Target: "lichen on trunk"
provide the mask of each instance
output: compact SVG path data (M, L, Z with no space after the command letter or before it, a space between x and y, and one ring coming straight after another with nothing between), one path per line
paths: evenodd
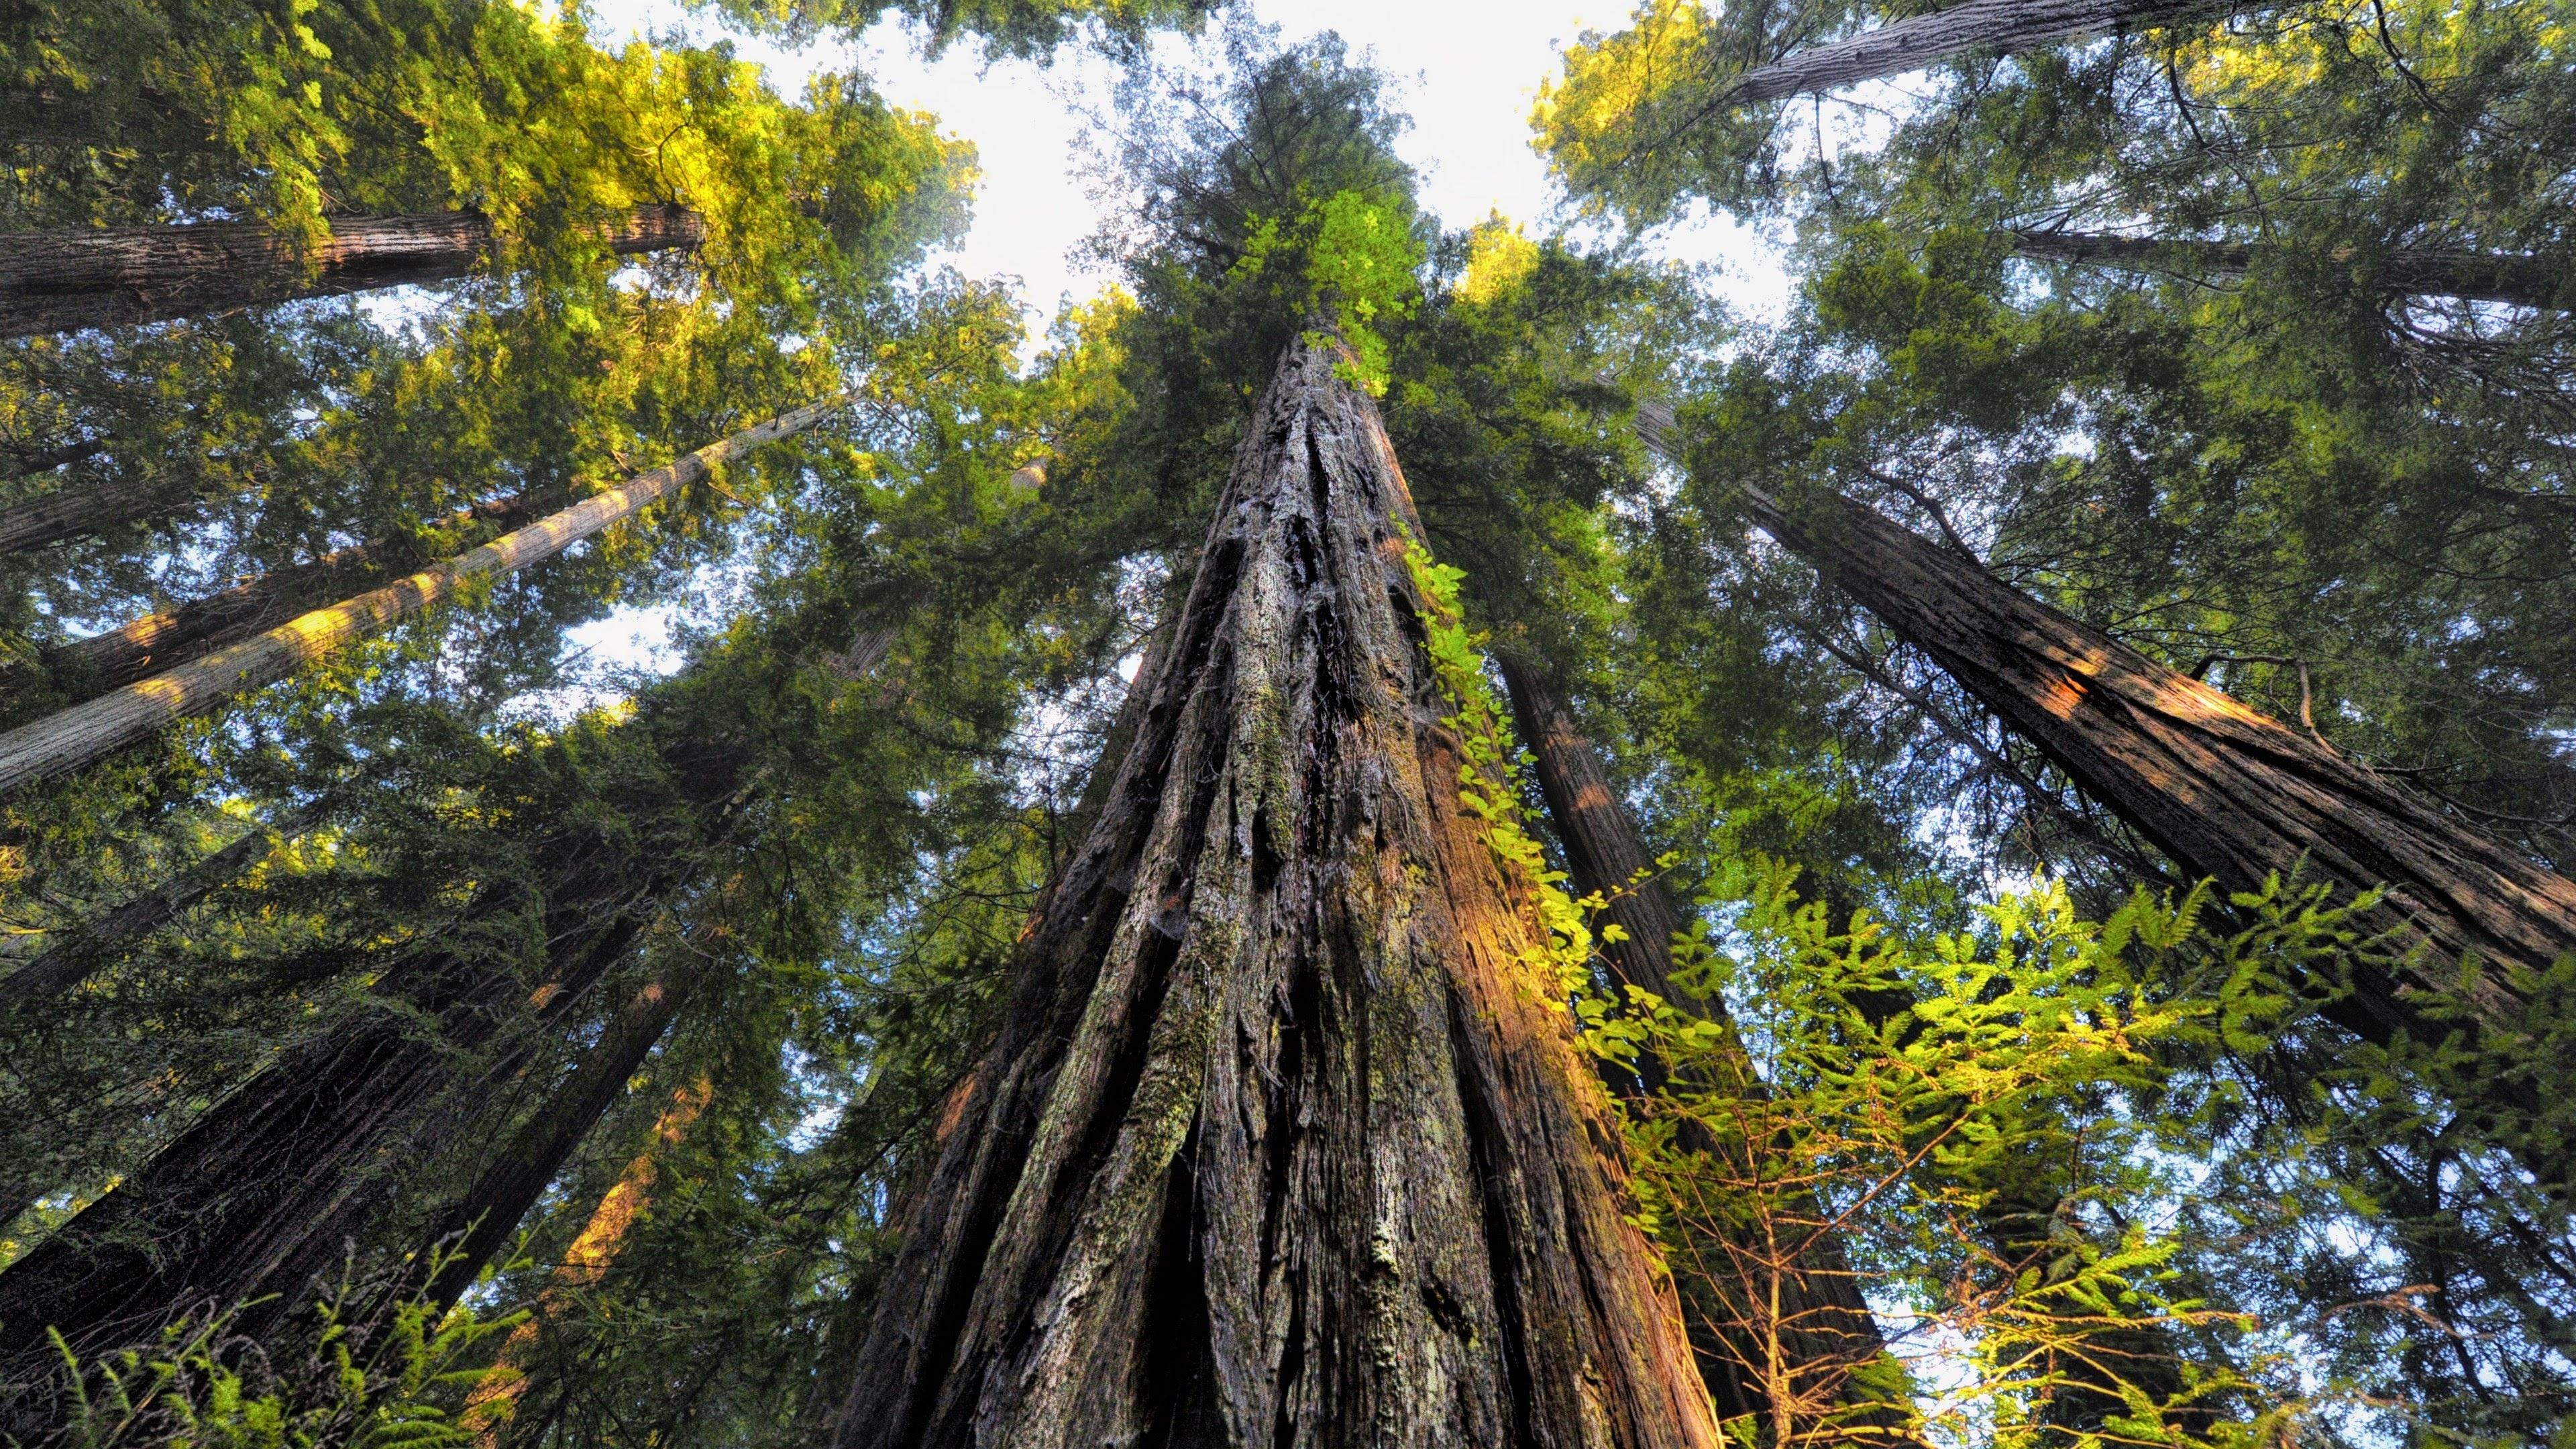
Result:
M839 1445L1348 1444L1714 1445L1713 1418L1653 1252L1627 1219L1606 1095L1579 1052L1527 882L1503 868L1458 793L1462 756L1422 646L1419 598L1403 558L1412 507L1372 404L1335 374L1339 349L1311 338L1291 348L1239 454L1188 599L1157 654L1141 724L1099 820L1028 934L1008 1019L947 1141L888 1282L835 1437Z

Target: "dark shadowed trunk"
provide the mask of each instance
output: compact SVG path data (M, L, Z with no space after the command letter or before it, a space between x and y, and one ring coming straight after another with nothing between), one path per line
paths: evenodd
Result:
M309 250L260 221L16 234L0 257L0 337L152 322L258 304L455 279L467 275L490 252L495 239L489 221L474 212L333 219L329 238ZM595 230L594 236L617 255L695 248L704 236L701 218L677 206L650 206Z
M616 1102L702 980L708 960L702 942L686 941L676 945L673 959L622 1006L576 1067L481 1174L468 1192L439 1215L424 1239L439 1248L443 1266L427 1286L427 1297L441 1309L452 1306L490 1261L515 1238L520 1221L558 1175L575 1148ZM428 1255L414 1259L425 1269Z
M835 1439L845 1446L1260 1444L1714 1445L1711 1413L1650 1250L1626 1219L1606 1096L1576 1048L1524 882L1507 877L1456 790L1462 756L1423 646L1398 526L1412 511L1373 405L1333 374L1336 349L1301 343L1263 400L1235 466L1188 599L1157 659L1143 722L1099 821L1030 930L1004 1031L967 1094L886 1286Z
M1774 1387L1793 1404L1842 1401L1852 1373L1879 1361L1887 1350L1837 1234L1821 1233L1814 1248L1785 1263L1761 1241L1691 1244L1702 1271L1681 1282L1702 1374L1723 1416L1752 1415L1769 1425ZM1686 922L1661 879L1638 826L1559 693L1539 667L1507 651L1498 657L1521 742L1530 754L1577 893L1600 893L1608 903L1599 920L1622 928L1627 940L1595 942L1614 976L1734 1031L1724 1002L1675 987L1671 944ZM1662 1064L1644 1060L1639 1069L1650 1090L1662 1083ZM1759 1090L1748 1056L1737 1078L1748 1089Z
M318 804L293 813L273 827L256 825L236 840L172 875L169 879L50 941L43 952L0 979L0 1011L7 1011L69 990L111 959L116 949L163 927L267 857L277 843L295 837L319 821L326 810Z
M2568 305L2569 270L2548 257L2447 248L2395 249L2368 259L2368 280L2386 294L2447 295L2546 310ZM2086 233L2012 232L2014 253L2031 259L2150 272L2176 272L2194 276L2240 273L2284 248L2202 240L2172 240ZM2337 265L2351 265L2356 256L2347 248L2322 259Z
M1969 0L1959 5L1895 21L1840 41L1798 52L1749 72L1724 96L1728 103L1749 104L1922 69L1962 55L1981 52L2008 53L2057 41L2149 27L2192 16L2216 17L2256 7L2241 0Z
M2297 871L2351 893L2386 886L2385 923L2408 922L2423 950L2394 969L2363 971L2325 1009L2339 1022L2373 1040L2400 1033L2438 1042L2464 1018L2507 1042L2524 1032L2529 1002L2509 971L2545 969L2576 948L2576 881L2543 868L2293 729L2002 583L1971 559L1921 538L1860 503L1823 489L1790 503L1750 489L1738 489L1754 519L2045 751L2076 782L2191 872L2233 891L2261 889L2269 876ZM1669 453L1675 445L1669 414L1641 407L1638 427L1651 444ZM2472 954L2489 966L2465 977L2455 963ZM2518 1086L2496 1082L2498 1101L2518 1101Z
M239 1327L255 1336L310 1308L314 1279L336 1273L351 1243L367 1240L410 1165L436 1154L549 1030L558 1030L589 987L623 955L704 829L718 828L741 777L741 755L730 747L683 744L666 753L677 795L635 799L631 819L664 822L656 828L610 832L576 821L539 845L542 900L525 902L526 886L505 882L488 888L476 911L388 970L374 993L380 1005L352 1011L250 1078L137 1171L0 1275L0 1381L34 1383L49 1325L87 1355L146 1340L173 1316L279 1295L245 1310ZM480 920L513 935L505 921L532 906L540 912L549 964L532 994L513 947L472 951Z

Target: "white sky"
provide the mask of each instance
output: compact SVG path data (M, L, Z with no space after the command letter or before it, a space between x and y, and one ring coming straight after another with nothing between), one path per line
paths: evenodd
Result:
M1543 231L1554 217L1559 195L1530 145L1529 117L1539 84L1560 69L1559 50L1589 28L1618 29L1628 12L1628 0L1255 0L1255 13L1294 41L1330 29L1402 82L1398 100L1415 122L1398 149L1423 175L1425 204L1454 228L1482 219L1491 209ZM759 41L737 41L742 54L767 66L781 91L790 91L818 69L863 70L892 104L938 115L943 128L976 144L983 172L972 230L953 263L976 278L1017 276L1041 326L1061 298L1093 295L1106 279L1076 271L1068 251L1100 221L1077 167L1086 112L1105 110L1112 68L1097 56L1070 48L1050 67L1009 61L986 66L963 44L935 63L922 60L905 29L889 20L854 47L835 39L793 53ZM1658 239L1658 254L1722 264L1724 286L1740 310L1775 315L1786 288L1766 246L1726 224L1714 222ZM701 38L717 32L674 0L593 0L595 27L606 40L667 32L676 25Z
M769 68L774 86L790 94L817 70L864 71L891 104L936 114L944 130L975 143L983 173L968 239L948 261L976 278L1017 277L1028 305L1032 346L1063 299L1095 295L1108 279L1078 270L1070 253L1101 221L1078 168L1088 113L1105 112L1115 70L1098 56L1070 47L1049 67L1019 61L986 65L963 45L935 63L922 59L908 31L887 21L855 45L831 39L796 52L737 37L740 54ZM1398 103L1414 120L1398 150L1422 174L1424 203L1453 228L1498 211L1540 233L1559 220L1561 197L1531 145L1529 119L1538 86L1560 70L1559 51L1587 28L1618 29L1632 0L1255 0L1255 12L1292 42L1331 29L1401 82ZM1721 221L1686 226L1652 240L1658 256L1719 264L1718 283L1740 314L1776 318L1787 295L1786 282L1761 239ZM669 609L625 609L571 632L567 644L603 667L676 667ZM678 0L591 0L594 29L605 42L683 31L702 40L721 32Z

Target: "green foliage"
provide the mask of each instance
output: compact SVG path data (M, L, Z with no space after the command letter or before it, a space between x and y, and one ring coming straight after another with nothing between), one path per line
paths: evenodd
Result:
M474 1442L453 1409L485 1375L477 1364L487 1340L518 1325L519 1315L483 1320L467 1309L438 1313L418 1301L402 1303L379 1323L352 1326L336 1300L322 1304L320 1333L300 1359L283 1364L231 1331L231 1313L171 1322L152 1345L123 1349L84 1366L54 1337L71 1390L64 1419L41 1443L47 1449L128 1449L132 1446L209 1449L428 1449Z

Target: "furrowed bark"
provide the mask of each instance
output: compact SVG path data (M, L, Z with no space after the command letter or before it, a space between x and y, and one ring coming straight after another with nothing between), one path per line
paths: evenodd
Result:
M2358 976L2327 1009L2348 1027L2378 1040L2399 1033L2436 1043L2466 1023L2504 1043L2523 1035L2530 1002L2516 974L2544 970L2576 948L2576 881L2537 865L2301 733L2002 583L1972 561L1919 537L1862 504L1828 491L1790 503L1741 488L1750 516L2045 751L2078 784L2189 871L2232 891L2259 890L2274 873L2330 882L2348 894L2385 887L2384 924L2409 926L2423 948L2403 965ZM1641 409L1640 432L1658 449L1671 450L1670 419ZM2458 964L2472 956L2484 967L2464 973Z
M2446 248L2395 249L2376 259L2374 278L2381 291L2392 294L2442 295L2542 309L2565 309L2569 304L2568 270L2547 257ZM2013 232L2014 253L2029 259L2148 272L2180 271L2198 275L2242 273L2279 247L2200 240L2175 240L2086 233ZM2350 262L2355 254L2347 247L2325 258L2339 264Z
M1456 788L1462 756L1424 651L1397 523L1412 510L1373 405L1332 373L1338 348L1299 343L1263 399L1225 492L1196 579L1156 663L1143 720L1099 821L1030 929L1002 1035L969 1087L887 1283L834 1439L844 1447L1134 1443L1716 1445L1713 1417L1649 1248L1624 1218L1606 1095L1578 1053L1524 882L1507 878Z
M258 1338L309 1311L316 1281L335 1278L351 1245L371 1240L408 1163L433 1157L626 950L679 877L685 840L721 830L743 779L745 756L732 746L683 740L664 749L674 792L622 802L681 833L607 831L576 821L542 843L541 923L549 964L534 994L503 951L497 961L449 946L476 936L463 922L389 968L374 991L381 1007L353 1012L287 1049L91 1206L0 1274L0 1382L29 1386L36 1397L60 1360L49 1358L44 1331L53 1326L84 1358L148 1340L173 1317L241 1306L236 1328ZM475 917L501 920L525 908L523 884L501 883L486 890ZM24 1396L12 1409L21 1420L45 1407Z
M145 323L266 303L457 279L469 273L491 252L495 238L489 221L472 211L435 214L337 219L330 237L310 251L258 221L19 234L0 258L0 338ZM649 206L591 232L615 254L696 249L705 235L702 218L677 206Z
M326 809L318 803L292 814L274 826L256 826L234 841L154 887L69 933L0 981L0 1014L69 990L107 962L116 948L160 929L264 859L280 844L302 834L321 818Z
M1762 1243L1711 1244L1702 1250L1713 1281L1721 1274L1741 1281L1700 1285L1716 1298L1702 1318L1691 1327L1702 1374L1723 1418L1751 1415L1769 1425L1776 1387L1787 1402L1842 1401L1850 1373L1883 1357L1887 1350L1837 1236L1828 1234L1796 1263L1775 1263ZM1556 689L1539 668L1509 651L1498 655L1520 741L1528 749L1574 884L1580 894L1600 893L1607 902L1600 920L1623 928L1626 941L1597 940L1596 947L1616 978L1699 1014L1734 1036L1724 1001L1686 993L1674 985L1671 943L1686 926L1633 817ZM1650 1093L1666 1079L1661 1062L1642 1061L1639 1074ZM1759 1089L1747 1055L1738 1082L1748 1090ZM1766 1348L1776 1333L1786 1362L1772 1363Z
M1968 0L1960 5L1895 21L1840 41L1802 51L1748 72L1724 97L1728 104L1750 104L1922 69L1959 56L1977 52L2010 53L2057 41L2157 26L2185 17L2215 17L2257 7L2238 0L2053 0Z
M93 535L185 506L202 496L196 490L172 486L165 479L123 478L94 485L65 488L0 509L0 557L27 552L55 543Z
M211 711L239 694L277 682L307 663L374 635L454 595L474 579L518 570L553 556L753 449L811 427L839 409L846 399L835 397L754 426L445 562L383 587L307 613L249 639L0 735L0 791L74 769L148 737L168 722Z

